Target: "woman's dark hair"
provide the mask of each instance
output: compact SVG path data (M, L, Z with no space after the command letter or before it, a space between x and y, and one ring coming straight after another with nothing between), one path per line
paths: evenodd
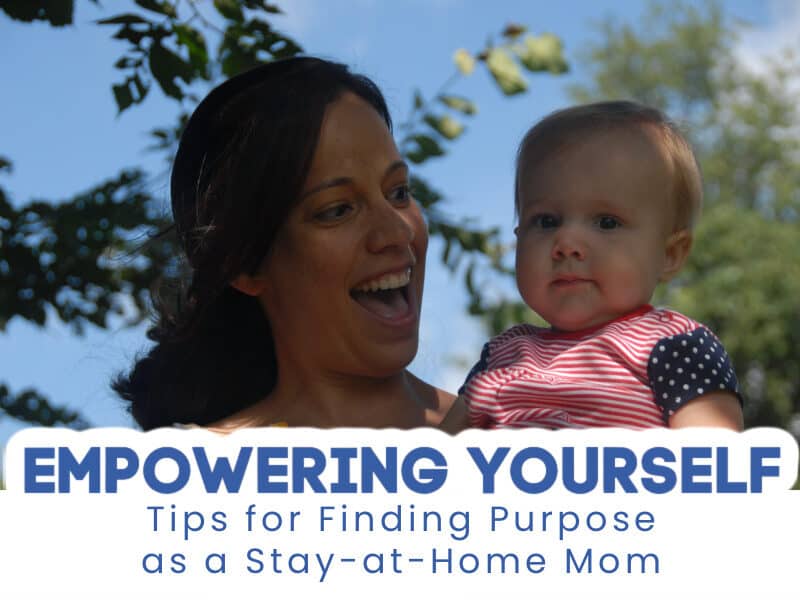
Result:
M169 298L155 299L157 319L147 336L157 344L135 364L130 373L115 380L111 387L130 404L132 415L144 430L180 423L207 424L234 413L267 395L274 388L277 370L270 328L259 302L228 285L240 273L256 274L302 189L313 158L326 108L346 92L353 92L374 107L391 129L390 117L382 94L371 80L349 72L345 65L309 57L298 57L268 63L229 79L210 92L193 113L181 138L171 177L171 200L176 232L191 269L191 279Z

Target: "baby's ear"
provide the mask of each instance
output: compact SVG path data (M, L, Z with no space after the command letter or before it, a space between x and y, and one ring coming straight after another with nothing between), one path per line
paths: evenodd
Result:
M659 281L666 282L673 278L682 268L689 255L692 246L693 238L692 233L686 229L682 229L671 234L667 239L665 249L665 261L661 276Z
M266 288L267 283L265 277L258 275L241 274L230 282L231 287L247 295L255 297L260 296Z

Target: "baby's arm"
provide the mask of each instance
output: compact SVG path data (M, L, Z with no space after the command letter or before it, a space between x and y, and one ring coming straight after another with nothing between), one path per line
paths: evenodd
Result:
M722 391L715 391L693 399L670 416L668 422L670 428L694 427L701 426L729 428L738 431L743 431L743 415L739 399L733 393Z
M438 427L447 433L456 434L465 429L469 428L470 424L467 404L463 395L459 395L443 420Z

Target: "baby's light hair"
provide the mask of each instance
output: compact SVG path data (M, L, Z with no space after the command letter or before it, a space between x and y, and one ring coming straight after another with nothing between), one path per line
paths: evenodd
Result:
M672 163L674 172L673 198L675 199L676 215L674 230L692 229L700 215L703 195L700 169L691 146L679 127L660 110L631 101L607 101L574 106L551 113L528 130L521 143L517 154L515 192L515 210L518 216L520 208L520 190L523 171L526 165L534 166L575 144L581 135L640 127L653 127L658 133L662 146Z

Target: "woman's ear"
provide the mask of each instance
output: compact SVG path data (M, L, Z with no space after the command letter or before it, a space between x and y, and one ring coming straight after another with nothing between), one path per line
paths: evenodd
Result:
M670 280L680 271L689 255L692 246L693 238L692 233L686 229L682 229L671 234L667 239L665 249L665 261L661 276L660 281L665 282Z
M258 275L241 274L230 282L231 287L249 296L257 297L261 295L266 288L267 283L265 277Z

